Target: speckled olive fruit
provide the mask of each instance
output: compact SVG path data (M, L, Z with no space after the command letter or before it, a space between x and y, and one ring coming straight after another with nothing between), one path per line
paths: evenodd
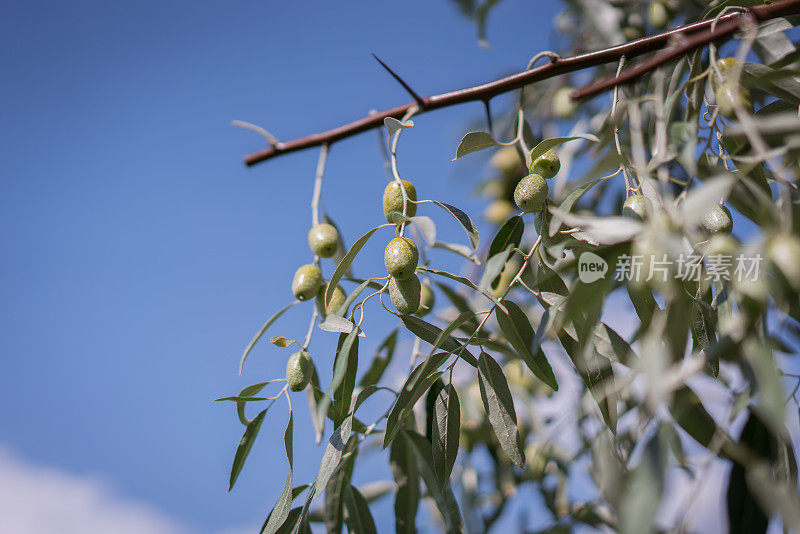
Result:
M729 74L732 69L738 64L738 60L733 57L725 57L719 59L716 64L721 74L725 75Z
M515 208L514 204L507 200L503 199L498 199L489 204L484 212L484 218L489 222L496 225L501 225L513 215Z
M789 235L782 234L778 234L769 239L767 246L767 257L771 264L776 267L794 289L800 289L800 240Z
M516 148L509 146L505 146L498 149L490 158L490 165L496 169L506 174L513 174L520 166L521 160Z
M402 215L404 202L403 193L400 183L396 181L392 181L386 186L383 196L383 212L385 217L388 222L397 222L391 219L394 213L398 213ZM401 180L409 201L406 207L406 217L412 217L416 214L417 206L412 202L417 200L416 190L413 184L405 180Z
M347 297L346 293L341 287L337 285L332 294L331 299L327 306L325 306L325 294L327 290L328 284L324 284L320 289L317 295L317 303L318 309L323 316L332 315L336 315L339 310L344 303Z
M415 313L415 315L419 317L423 317L429 313L433 309L435 302L435 296L430 286L426 285L421 286L420 302L419 306Z
M648 5L647 18L651 26L657 29L662 29L666 27L669 21L669 14L666 6L662 1L655 0Z
M389 242L385 250L384 260L387 271L392 277L403 280L411 278L414 274L418 263L419 256L417 247L412 239L405 237L398 237Z
M750 101L749 91L745 88L733 82L726 81L716 89L715 94L719 112L724 118L732 119L736 117L735 110L737 106L741 107L748 112L752 111L752 105Z
M557 174L561 166L559 158L557 154L553 149L549 149L532 161L530 169L531 173L537 174L546 179L551 178Z
M544 178L537 174L530 174L521 180L514 191L514 199L517 206L524 212L538 212L544 207L548 192L548 187Z
M295 392L301 391L306 388L312 379L313 373L313 362L309 354L304 351L300 351L291 355L287 363L286 370L286 377L289 388Z
M308 234L308 241L311 251L316 255L323 258L331 258L337 250L339 237L338 232L333 225L326 223L321 223L312 227Z
M415 313L420 308L421 288L421 284L417 275L413 275L407 279L398 279L390 276L388 287L390 298L392 303L400 314L406 315Z
M577 105L571 96L571 95L575 88L569 87L562 87L555 92L552 98L552 111L554 116L563 119L568 119L573 116L577 109Z
M295 273L292 285L292 291L294 295L298 300L305 301L315 297L323 283L321 271L318 266L311 264L307 264L300 267Z
M644 195L636 194L627 198L623 204L622 215L628 217L640 220L644 220L652 208L649 200Z
M733 222L731 214L727 207L723 205L717 205L712 208L702 217L701 222L702 226L709 232L713 234L721 233L722 234L731 234Z

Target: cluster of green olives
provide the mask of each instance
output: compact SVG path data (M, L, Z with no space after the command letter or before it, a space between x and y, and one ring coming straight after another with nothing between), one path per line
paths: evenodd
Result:
M337 314L347 298L343 289L339 285L334 289L331 300L326 307L324 297L327 290L327 285L324 281L320 267L317 263L302 265L295 273L292 284L292 292L299 301L306 301L316 298L318 308L323 316ZM322 223L313 226L308 233L308 242L310 250L319 258L331 258L338 250L340 242L338 230L332 224Z
M416 270L419 260L419 251L413 240L407 237L396 237L387 244L384 256L384 263L389 275L388 291L392 303L401 315L415 314L421 317L428 313L433 306L434 294L428 285L423 285L416 274ZM383 196L383 211L387 221L396 223L395 213L403 214L403 187L410 202L406 204L406 217L413 217L416 213L416 203L417 197L416 190L413 184L403 179L401 188L400 182L394 181L386 186Z
M554 149L550 149L531 161L529 174L518 183L514 192L514 200L518 208L525 212L539 212L543 210L548 196L549 190L546 180L556 175L560 169L560 161Z

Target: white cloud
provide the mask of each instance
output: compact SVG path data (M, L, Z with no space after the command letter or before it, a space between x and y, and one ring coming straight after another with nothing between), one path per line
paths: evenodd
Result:
M118 534L187 534L191 531L179 521L169 517L150 505L120 496L108 483L97 477L76 475L60 469L38 465L22 459L0 445L0 532L19 534L95 534L112 532Z

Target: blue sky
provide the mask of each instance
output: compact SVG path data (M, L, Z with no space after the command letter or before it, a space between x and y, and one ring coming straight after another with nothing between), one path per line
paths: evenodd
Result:
M369 55L374 51L425 95L466 86L521 68L535 52L549 48L550 22L559 2L504 1L491 14L488 27L492 50L477 47L474 27L446 0L403 2L98 2L4 2L0 9L0 193L1 301L0 438L5 480L41 480L46 492L31 482L31 497L42 501L33 514L42 517L61 494L85 495L99 509L142 505L170 532L216 533L259 524L281 490L285 473L281 435L286 419L285 403L274 406L233 493L226 492L230 463L242 429L231 407L211 402L253 382L282 375L287 353L266 345L255 350L242 378L235 373L241 351L261 322L290 300L290 279L295 267L310 260L305 243L316 151L305 151L248 170L240 163L244 154L262 146L261 137L228 125L233 118L257 123L284 139L329 127L409 99ZM401 142L401 169L425 198L445 199L477 216L483 206L470 192L483 170L482 157L451 163L457 142L482 109L477 105L466 105L419 117ZM322 197L349 242L382 221L379 198L386 180L374 134L365 134L332 147ZM322 450L312 444L304 396L296 396L297 480L312 479ZM293 337L305 335L308 309L287 315L274 332ZM382 460L369 461L356 477L365 481L386 476ZM358 265L359 272L382 272L377 244ZM320 336L315 355L320 367L328 367L332 335ZM362 345L367 355L390 321L375 318L374 332ZM454 241L464 237L445 221L439 231ZM130 532L156 529L132 524ZM41 531L21 518L29 533Z

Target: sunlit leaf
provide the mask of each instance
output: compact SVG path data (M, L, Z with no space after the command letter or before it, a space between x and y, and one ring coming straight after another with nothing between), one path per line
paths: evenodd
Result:
M481 353L479 360L479 382L482 400L492 428L503 450L512 462L522 468L525 464L525 458L521 447L514 404L506 379L500 366L487 353Z

